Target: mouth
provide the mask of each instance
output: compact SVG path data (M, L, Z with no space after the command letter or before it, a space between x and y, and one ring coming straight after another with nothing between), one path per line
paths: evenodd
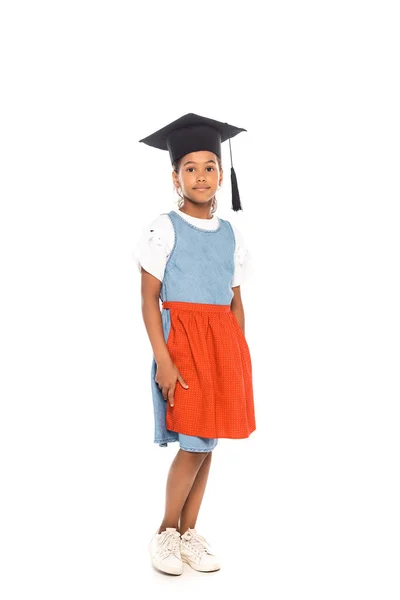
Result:
M209 187L194 187L196 188L192 188L198 191L205 191L211 188Z

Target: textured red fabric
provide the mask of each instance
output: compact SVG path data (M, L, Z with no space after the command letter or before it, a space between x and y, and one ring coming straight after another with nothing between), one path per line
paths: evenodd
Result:
M189 387L185 389L177 380L174 396L174 407L167 403L166 425L168 430L190 435L209 438L247 438L256 429L253 397L251 357L245 336L230 305L206 304L185 302L165 301L162 307L170 310L171 326L167 341L167 347L172 358Z

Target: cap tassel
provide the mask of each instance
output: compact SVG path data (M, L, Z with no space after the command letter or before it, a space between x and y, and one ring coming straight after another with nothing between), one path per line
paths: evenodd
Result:
M232 157L231 144L229 139L230 154L231 160L231 179L232 201L232 209L235 211L243 210L241 205L239 192L238 187L236 174L233 166Z
M238 188L236 174L233 167L231 167L231 177L232 199L232 209L235 211L243 210L240 201L239 191Z

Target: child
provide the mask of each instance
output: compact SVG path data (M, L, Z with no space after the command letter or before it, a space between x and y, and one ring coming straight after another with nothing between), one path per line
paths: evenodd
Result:
M196 570L206 572L218 570L220 565L205 539L196 531L195 526L206 485L213 451L220 438L247 438L256 429L253 398L251 357L244 333L244 312L240 292L240 271L246 251L240 233L230 222L215 215L215 193L222 182L221 143L245 130L190 113L140 141L169 152L173 168L172 176L174 185L182 200L179 208L160 215L144 230L135 254L142 277L141 290L143 319L153 350L151 385L155 423L155 443L165 447L170 442L178 441L180 448L171 466L168 477L164 519L150 543L149 549L154 567L166 573L179 574L183 573L183 560ZM233 210L241 209L235 173L231 167ZM163 302L160 314L159 298Z

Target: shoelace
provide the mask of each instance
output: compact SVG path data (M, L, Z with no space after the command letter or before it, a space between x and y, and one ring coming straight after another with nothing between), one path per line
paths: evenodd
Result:
M197 553L211 553L209 549L209 545L206 539L202 536L196 532L190 531L189 530L182 536L182 540L189 543Z
M164 536L161 542L160 547L160 552L164 557L168 554L175 554L180 559L180 533L176 531L174 532L163 532Z

